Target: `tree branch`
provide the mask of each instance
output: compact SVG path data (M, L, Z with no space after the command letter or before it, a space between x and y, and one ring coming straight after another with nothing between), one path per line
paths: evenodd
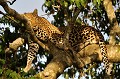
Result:
M37 39L32 28L31 28L29 23L28 22L28 21L25 17L21 15L17 12L9 7L6 2L3 1L5 0L1 0L0 3L0 4L8 14L12 16L17 19L23 23L24 23L24 24L26 28L26 30L30 35L33 41L34 41L40 45L43 49L49 50L49 48L44 44Z
M53 56L53 59L52 60L47 66L44 71L39 73L40 74L35 75L35 77L37 77L45 79L56 79L62 72L63 74L64 69L72 65L77 65L78 68L81 68L85 66L85 65L90 63L94 61L102 61L102 56L98 45L96 44L90 45L86 47L78 53L77 54L77 55L79 59L74 63L74 59L70 51L68 50L62 50L58 48L52 43L48 41L48 43L46 45L39 41L36 37L34 33L34 32L30 26L30 25L27 19L23 16L22 16L14 10L10 8L9 7L5 2L2 2L5 0L1 0L0 3L0 4L5 10L8 14L14 17L24 23L25 26L27 31L31 36L32 40L36 42L45 49L46 49L47 46L47 51L48 49ZM109 61L114 62L120 62L120 50L119 52L120 46L118 45L113 46L111 45L107 45L108 51L107 49L108 55L108 57ZM21 45L24 43L24 39L20 38L19 37L19 42L20 42L18 45L18 39L16 39L12 44L11 42L10 48L15 50ZM79 10L74 16L77 18L78 14L79 16ZM15 44L16 46L14 49Z
M53 58L49 64L47 66L44 71L41 72L35 75L36 78L49 79L58 79L56 78L60 76L59 75L63 73L66 68L69 67L74 64L74 66L79 67L77 68L81 68L85 66L85 65L90 63L96 60L98 56L98 54L96 54L85 57L79 59L78 62L74 63L74 60L72 55L70 51L61 50L57 48L55 47L57 46L53 46L55 45L49 42L49 46L51 51L50 50L51 54L52 52Z
M88 46L84 48L86 49L82 49L77 55L79 57L84 57L92 55L98 53L98 57L96 61L102 61L102 57L99 46L100 45L94 44L90 45L88 45ZM108 58L110 62L120 62L120 53L119 48L120 50L120 45L106 45L107 47Z
M71 66L72 65L76 66L78 68L82 68L87 64L89 64L94 61L95 62L101 62L102 60L102 56L100 50L99 45L95 44L93 44L86 47L86 48L82 50L78 53L77 52L77 56L80 58L78 60L74 65L74 61L73 63L74 60L70 54L70 52L66 51L68 52L61 50L58 49L57 51L56 48L54 48L55 50L53 50L53 54L54 56L52 60L48 65L43 72L39 72L41 73L35 75L35 77L46 79L55 79L61 74L62 74L64 69ZM108 58L110 62L120 62L120 53L119 48L120 50L120 45L107 45L108 51L107 49L108 54Z
M73 24L76 20L81 10L81 8L79 9L80 8L75 8L75 10L73 14L72 20Z
M16 51L18 48L19 47L23 45L24 41L24 39L22 38L17 38L16 40L11 43L10 42L9 49L8 47L5 51L5 53L10 52L10 50Z
M63 73L64 69L71 66L72 65L76 66L78 68L82 68L87 64L89 64L94 61L94 62L98 62L102 61L102 57L99 46L100 45L94 44L88 46L84 49L83 49L78 53L77 54L78 58L79 58L76 62L75 64L74 61L74 60L72 55L70 51L61 50L54 45L53 43L49 42L48 41L48 46L51 51L50 52L53 56L53 57L52 61L48 64L44 71L39 73L40 74L36 74L35 77L38 78L36 77L40 78L42 77L44 79L56 79L59 75ZM120 45L107 45L108 58L110 62L120 62L120 53L119 48L120 50ZM15 42L10 44L13 44L9 47L13 48L16 45L17 45L17 47L23 43L19 44L16 44L18 42L13 41ZM16 41L21 39L21 43L22 41L22 39L20 38L19 37Z
M112 1L110 0L103 0L103 4L106 12L107 12L107 16L108 16L111 27L110 25L110 38L109 43L113 45L115 45L116 41L115 39L117 34L120 38L120 26L119 28L118 24L115 13L114 14L114 9L112 5Z

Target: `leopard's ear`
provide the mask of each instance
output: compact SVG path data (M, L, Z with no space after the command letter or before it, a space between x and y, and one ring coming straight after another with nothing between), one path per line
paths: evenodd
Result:
M38 15L38 10L36 8L33 12L34 15Z

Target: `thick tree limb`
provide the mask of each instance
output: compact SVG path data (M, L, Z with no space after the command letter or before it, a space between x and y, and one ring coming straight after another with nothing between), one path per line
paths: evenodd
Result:
M24 41L24 39L22 38L17 38L16 40L9 44L9 49L8 47L5 51L6 53L10 51L11 50L16 51L18 48L19 47L23 45Z
M117 34L120 38L120 26L119 28L118 24L115 13L114 14L114 9L112 5L112 1L110 0L103 0L103 4L105 8L105 10L107 13L107 15L109 19L109 21L111 25L110 28L111 26L110 31L110 39L109 43L113 45L115 45L116 40L115 39L115 38Z
M49 42L49 47L51 51L52 56L53 54L53 59L51 61L47 66L44 71L39 73L35 75L36 78L49 79L57 79L58 76L63 73L66 68L71 66L72 65L77 63L79 66L79 68L81 68L85 66L85 65L90 63L96 60L96 59L98 55L96 53L96 57L94 53L94 57L93 55L85 57L86 58L81 58L77 61L79 62L74 63L74 60L72 55L70 51L61 50L57 48L55 47L57 46L53 46L55 45Z
M77 54L79 58L80 57L84 57L87 56L98 53L99 56L98 57L96 61L102 61L102 57L99 47L99 45L95 44L93 44L86 47L86 48L82 50ZM119 52L120 48L120 45L107 45L107 48L108 58L110 62L117 62L115 63L120 62L120 50Z
M64 69L71 66L71 65L75 65L77 68L81 68L85 66L85 65L90 63L94 61L94 62L98 62L102 61L102 57L99 46L100 45L94 44L88 46L84 49L80 51L77 55L79 58L76 62L75 64L74 61L73 56L72 56L70 51L61 50L59 49L55 46L54 45L53 43L49 42L48 43L48 47L49 47L51 51L50 52L53 56L53 57L52 61L48 64L44 71L39 73L40 74L38 74L34 76L40 78L42 77L44 79L56 79L59 75L63 73ZM120 45L107 45L108 58L110 62L120 62L120 53L119 48L120 50ZM16 38L16 42L14 40L13 44L12 42L10 47L13 48L16 44L17 46L16 48L20 46L19 45L23 44L22 43L23 38L22 40L22 38L18 38L17 40ZM17 42L18 40L20 41L18 42ZM21 44L20 42L21 40ZM18 43L20 44L17 44Z
M57 77L61 74L62 74L65 69L66 68L71 66L72 64L71 60L70 59L72 58L68 57L65 57L69 55L65 55L61 54L63 55L58 55L54 57L52 61L51 60L50 64L48 64L44 71L39 73L40 74L38 74L34 76L39 78L46 79L57 79ZM90 57L81 58L84 60L82 61L86 60L86 62L82 62L79 64L79 68L81 68L85 66L87 64L91 63L90 60L91 60Z
M52 60L47 66L44 71L39 73L38 76L42 77L42 79L56 79L62 72L63 74L64 69L69 66L72 65L71 59L72 59L68 54L67 56L68 53L63 52L65 51L59 51L59 55L54 56L54 58ZM63 54L64 53L66 54Z
M55 79L61 74L62 74L64 69L68 67L69 67L74 64L72 56L71 57L70 52L66 51L68 52L54 48L53 53L52 53L54 56L52 60L45 69L44 71L39 73L40 74L35 75L35 77L46 79ZM87 47L77 54L77 55L80 59L77 61L75 66L78 68L83 68L85 65L90 63L94 61L94 62L98 62L102 61L102 57L99 46L100 45L94 44L92 45L87 46ZM120 62L120 53L119 48L120 50L120 45L114 45L116 46L112 45L114 46L110 45L107 45L108 51L107 49L109 61L112 62Z
M53 56L53 59L52 60L47 66L43 72L41 72L35 76L37 77L45 79L56 79L62 72L63 74L64 69L72 65L72 64L78 64L76 65L80 68L85 66L85 65L90 63L96 60L96 61L102 61L102 56L99 49L99 46L95 44L87 46L86 48L80 51L77 55L79 58L76 62L77 63L74 63L74 61L73 56L72 56L70 51L66 50L62 50L57 48L53 43L49 42L46 45L39 41L36 37L32 29L29 24L27 19L26 18L22 16L14 10L10 8L9 7L5 2L1 2L2 1L4 0L1 0L0 2L0 4L5 10L8 14L14 17L24 23L25 26L27 31L31 36L32 40L34 40L36 42L45 49L46 49L47 46L47 48ZM118 45L113 46L111 45L107 45L108 51L107 49L109 61L114 62L120 62L120 50L119 52L120 46ZM16 50L19 46L23 44L24 41L25 40L21 38L17 43L14 41L15 42L11 43L10 48ZM13 47L16 45L18 45L15 48ZM16 42L18 40L17 38ZM78 12L79 14L79 11ZM20 44L17 44L18 43ZM96 59L97 57L97 60Z

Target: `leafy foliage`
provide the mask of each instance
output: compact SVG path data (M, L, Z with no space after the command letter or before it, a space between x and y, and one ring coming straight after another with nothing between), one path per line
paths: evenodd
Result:
M45 7L45 12L49 14L53 15L54 19L52 22L55 26L60 27L64 27L69 25L72 23L79 25L83 24L86 25L90 25L103 32L104 33L108 34L109 37L109 27L110 25L108 20L107 15L104 9L103 4L103 0L46 0L44 4L43 3L43 7ZM43 56L47 58L47 61L45 62L41 62L43 61L36 62L38 61L36 58L33 64L34 66L35 67L28 72L29 73L24 73L22 70L23 67L25 67L26 58L27 54L26 55L27 49L27 42L22 46L19 48L17 52L15 51L13 51L17 53L12 53L6 54L5 51L6 48L9 47L9 43L11 42L21 35L20 32L19 26L22 25L21 23L8 15L6 15L0 18L0 23L4 25L0 25L0 78L7 79L23 79L32 76L38 72L43 70L45 67L50 61L52 57L52 56L48 54L41 48L40 48L39 52L42 52L38 54L41 60ZM88 78L88 77L90 74L92 78L102 78L104 75L104 71L98 72L97 71L97 70L101 70L101 64L91 64L93 65L88 65L79 71L81 71L79 74L76 68L71 67L67 69L66 70L63 75L66 79L70 77L72 78L76 76L78 74ZM117 18L118 23L120 23L120 6L119 0L112 0L113 2L113 6L115 7L115 11ZM118 65L119 67L119 64L115 64L115 68L114 69L117 74L115 74L116 78L120 78L119 73L120 71ZM36 79L32 77L31 77L30 79ZM77 12L79 12L78 16L77 13ZM74 17L77 15L77 18ZM4 27L4 26L8 26L9 27ZM13 29L13 31L9 30L12 29ZM116 67L117 65L117 69ZM119 42L119 39L118 40ZM36 63L38 64L35 64ZM85 76L86 75L88 76Z
M94 27L99 30L104 34L107 34L109 37L109 32L110 26L109 21L107 15L103 6L103 0L46 0L44 4L45 10L46 13L51 14L53 15L54 19L54 21L52 21L53 24L59 27L68 26L70 26L72 22L73 23L77 25L81 25L81 24L85 25L89 25ZM101 65L102 64L94 65L94 64L89 66L89 65L84 68L80 70L82 72L78 74L80 75L82 74L85 78L85 75L87 75L86 78L90 75L91 75L91 77L96 79L97 78L103 78L105 76L105 72L104 71L100 71L102 70ZM120 14L119 16L120 12L120 8L119 4L120 6L119 0L113 0L113 6L114 6L117 19L118 23L120 23ZM73 75L75 76L76 75L75 73L71 74L72 68L71 68L67 70L64 74L66 78L66 79L71 76L74 78ZM74 19L77 14L78 11L79 13L79 14L76 19ZM120 69L116 68L118 69L114 69L115 72ZM116 40L120 41L119 39ZM76 72L77 74L77 69ZM98 71L99 69L99 73Z
M20 25L22 25L19 21L8 15L6 15L0 18L0 20L1 25L0 26L0 78L5 79L22 79L26 78L31 79L36 79L32 77L29 76L32 76L36 74L36 72L43 70L45 66L48 63L43 64L40 60L37 64L33 63L34 67L35 68L31 69L28 73L25 73L22 71L23 69L26 65L27 59L26 60L27 56L27 52L26 54L28 48L27 41L23 46L19 47L18 51L12 51L9 53L5 53L5 49L8 48L10 43L14 41L14 40L22 35L20 31L22 31L19 28ZM45 56L49 58L49 55L47 54L44 54L44 51L42 48L41 48L39 52L43 52L40 56L41 56L40 58L44 57L42 56L44 55L42 54L47 55ZM37 59L33 62L37 62L38 61ZM40 67L38 70L38 66Z

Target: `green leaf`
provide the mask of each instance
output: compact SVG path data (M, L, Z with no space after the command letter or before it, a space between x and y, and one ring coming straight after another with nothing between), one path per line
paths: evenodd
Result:
M68 4L65 0L64 3L65 8L69 7L68 6Z
M3 71L3 69L0 69L0 75L2 75Z
M0 53L2 50L2 46L0 44Z
M74 3L75 0L70 0L71 5L73 3Z
M79 9L80 7L80 0L75 0L76 5Z
M93 4L96 5L97 3L97 1L95 0L93 0Z
M50 7L51 3L51 1L46 1L44 5L47 7Z
M3 64L1 65L5 64L5 60L4 59L0 59L0 64Z
M86 0L80 0L81 5L85 7L86 5Z
M101 1L102 0L97 0L97 4L100 5Z
M93 4L97 6L99 9L100 3L101 5L101 0L93 0Z

